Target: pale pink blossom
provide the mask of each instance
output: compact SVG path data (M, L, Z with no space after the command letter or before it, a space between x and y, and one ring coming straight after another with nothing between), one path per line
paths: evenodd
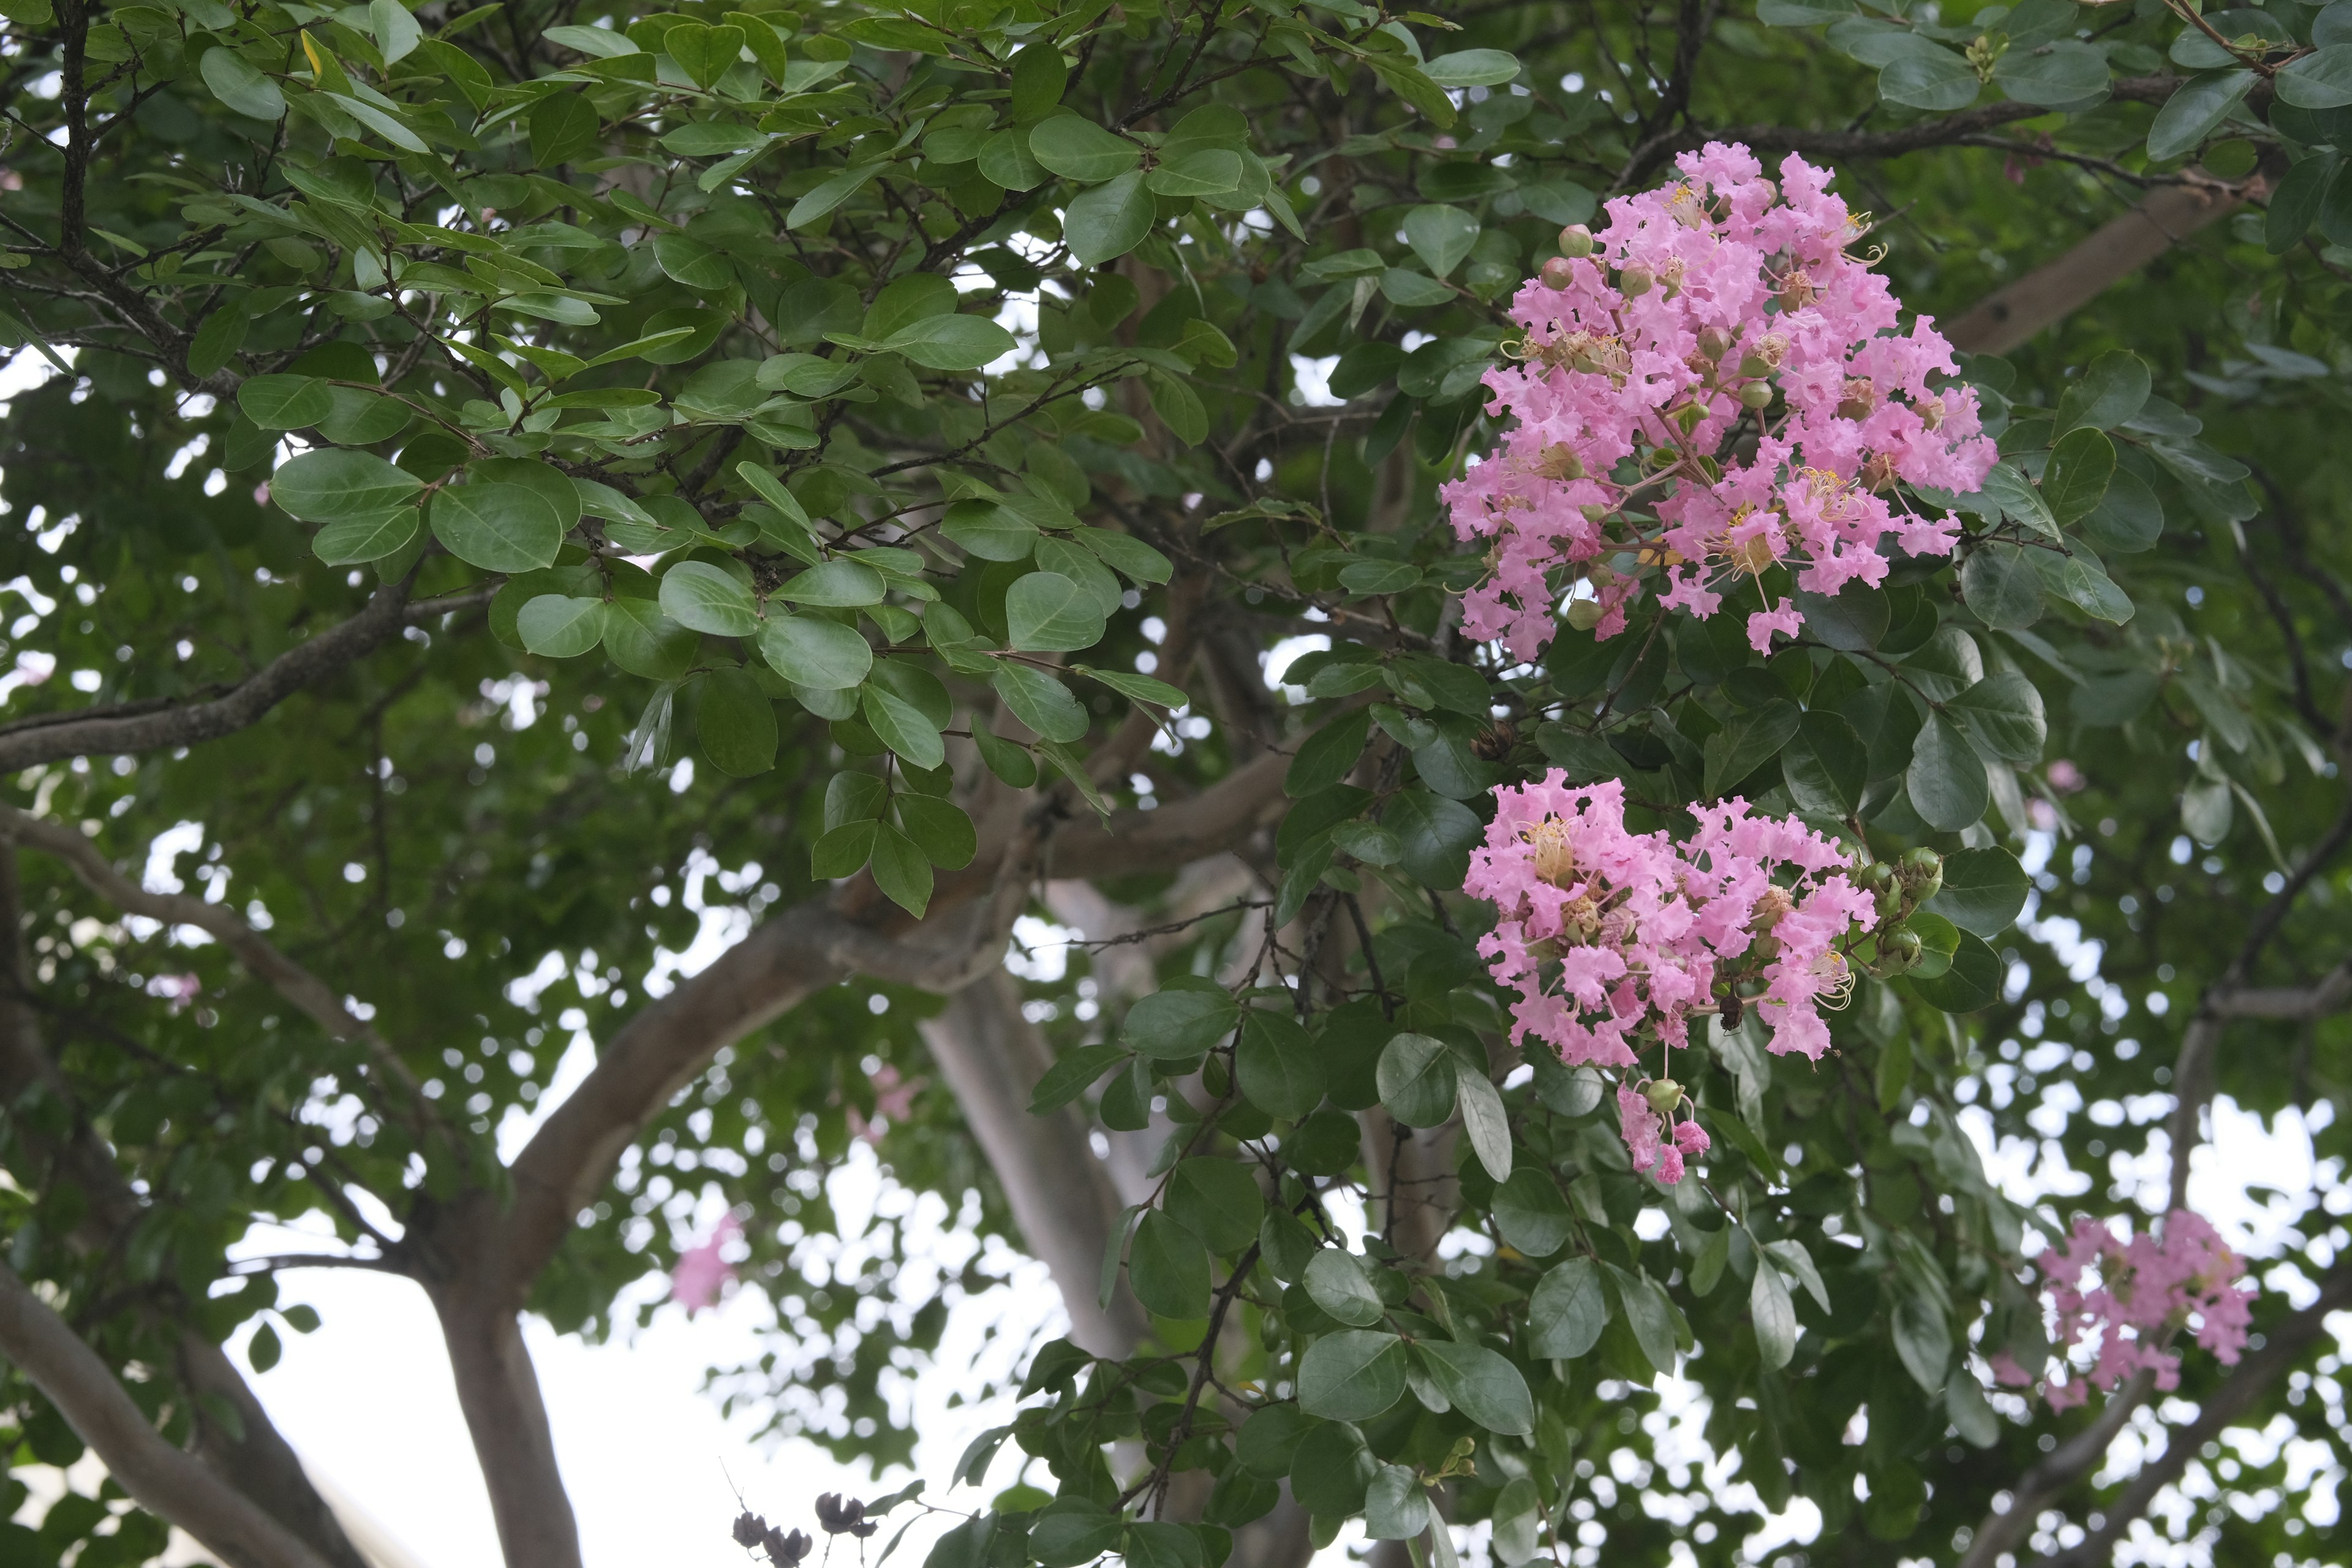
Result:
M1525 284L1512 302L1519 362L1486 373L1493 410L1514 420L1499 447L1443 490L1458 537L1492 540L1491 575L1465 595L1465 627L1530 659L1551 639L1556 605L1576 577L1589 585L1598 637L1622 630L1628 604L1644 589L1696 616L1714 615L1738 581L1785 566L1798 589L1824 594L1885 578L1889 546L1916 554L1948 554L1959 532L1955 518L1915 510L1895 483L1972 493L1997 458L1970 389L1956 382L1952 347L1924 317L1905 327L1888 283L1851 250L1865 230L1827 186L1829 174L1791 154L1776 186L1745 146L1712 143L1678 160L1682 179L1659 190L1612 199L1593 251ZM1793 601L1769 601L1747 624L1756 651L1802 625ZM1780 411L1750 409L1741 395L1776 386Z
M690 1312L715 1305L723 1286L736 1278L734 1267L721 1258L721 1249L742 1237L742 1227L732 1211L724 1215L709 1239L681 1254L672 1273L670 1299L686 1306Z
M2087 1371L2070 1367L2071 1376L2046 1384L2043 1396L2054 1410L2083 1405L2093 1388L2111 1389L2144 1369L2153 1373L2158 1389L2168 1392L2178 1386L2180 1358L2168 1343L2184 1330L2224 1364L2235 1364L2247 1341L2252 1294L2240 1287L2246 1266L2206 1221L2188 1210L2175 1210L2165 1219L2161 1237L2146 1232L2121 1242L2108 1227L2090 1218L2081 1218L2063 1243L2037 1258L2057 1320L2059 1353L2088 1345L2094 1353Z
M1800 821L1757 815L1738 798L1696 808L1696 831L1679 844L1665 832L1633 833L1624 825L1622 784L1613 781L1570 788L1558 769L1538 782L1498 789L1485 844L1473 850L1465 891L1493 902L1500 918L1478 946L1496 981L1515 990L1513 1039L1541 1039L1570 1065L1636 1069L1639 1047L1655 1041L1664 1050L1687 1044L1690 1016L1718 1009L1717 984L1727 984L1771 1026L1769 1049L1819 1058L1829 1044L1820 1008L1842 1004L1853 982L1840 943L1877 923L1876 905L1848 879L1843 851ZM1708 1145L1695 1121L1671 1126L1638 1090L1630 1070L1617 1091L1623 1133L1635 1169L1672 1183Z

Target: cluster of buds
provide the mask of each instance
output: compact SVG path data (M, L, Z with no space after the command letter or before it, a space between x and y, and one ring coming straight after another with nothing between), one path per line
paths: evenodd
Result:
M1871 897L1878 913L1874 956L1865 961L1865 967L1874 977L1886 978L1910 972L1921 963L1926 953L1921 937L1906 923L1913 913L1939 892L1943 884L1943 858L1931 848L1922 847L1907 851L1895 863L1873 861L1858 869L1853 879Z
M764 1518L746 1510L732 1523L732 1539L748 1552L762 1554L772 1568L797 1568L814 1548L813 1539L796 1528L786 1533L768 1524Z

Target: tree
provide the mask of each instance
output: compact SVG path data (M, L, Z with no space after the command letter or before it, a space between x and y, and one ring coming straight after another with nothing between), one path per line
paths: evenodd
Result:
M2326 1315L2352 1300L2332 1191L2251 1299L2183 1207L2211 1098L2306 1113L2324 1157L2345 1154L2347 596L2335 436L2352 195L2337 179L2352 24L2289 0L2218 16L2039 0L1948 24L1926 7L1487 5L1393 16L1351 1L686 7L7 0L6 334L56 373L12 401L0 440L18 717L1 730L8 1253L0 1305L16 1453L107 1461L108 1492L58 1505L27 1551L143 1562L176 1522L236 1568L359 1561L221 1345L248 1321L257 1364L316 1317L279 1298L286 1271L357 1266L413 1279L436 1308L512 1568L572 1568L580 1550L517 1315L606 1334L619 1287L694 1247L697 1202L723 1198L793 1332L749 1379L783 1426L877 1463L906 1456L881 1382L935 1341L951 1294L814 1274L826 1169L862 1131L909 1186L961 1194L1055 1268L1073 1332L1035 1357L1008 1442L1045 1460L1055 1491L1004 1493L943 1538L937 1563L1296 1563L1353 1516L1391 1543L1488 1521L1496 1559L1684 1548L1727 1563L1759 1512L1811 1500L1823 1559L2097 1562L2132 1531L2189 1535L2218 1562L2298 1552L2279 1444L2214 1461L2225 1429L2284 1430L2345 1462ZM1811 197L1791 153L1833 169L1856 226L1749 258L1740 335L1697 336L1638 374L1680 389L1595 473L1586 425L1512 458L1539 368L1589 395L1634 363L1546 301L1663 321L1686 279L1628 248L1633 213L1727 243ZM1902 304L2017 350L1818 381L1813 331L1874 250ZM1732 1485L1712 1489L1662 1449L1655 1382L1679 1371ZM2136 195L2221 221L2170 249L2076 241ZM1019 981L999 961L1024 912L1084 931L1062 979ZM256 1220L322 1208L340 1247L226 1264ZM1970 1135L2038 1139L2050 1181L2032 1203L1988 1178ZM1914 519L1823 578L1825 502ZM1635 978L1517 1028L1566 966L1632 955ZM1966 484L1878 453L1888 408ZM575 1030L595 1065L551 1110L538 1105ZM1702 528L1729 464L1764 501ZM1821 490L1763 447L1802 426ZM1811 1045L1775 1031L1853 986ZM1328 1205L1353 1193L1371 1229L1349 1248ZM1965 318L2021 266L2059 270ZM690 974L677 958L706 927L726 951ZM1754 851L1729 798L1785 836Z

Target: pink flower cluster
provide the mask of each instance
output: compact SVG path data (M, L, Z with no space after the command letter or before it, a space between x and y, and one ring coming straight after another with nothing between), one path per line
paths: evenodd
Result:
M671 1276L670 1299L686 1306L689 1312L716 1305L723 1286L736 1279L735 1268L722 1258L722 1250L742 1237L742 1226L732 1211L725 1215L709 1239L681 1254Z
M1658 1182L1666 1184L1677 1184L1685 1173L1685 1159L1700 1157L1711 1148L1710 1137L1694 1120L1673 1123L1628 1079L1620 1082L1616 1092L1622 1135L1636 1174L1655 1172Z
M1848 250L1866 231L1827 188L1828 174L1790 155L1777 188L1745 146L1714 143L1679 159L1682 181L1612 202L1592 255L1553 261L1517 292L1511 315L1525 331L1519 363L1486 373L1494 409L1517 420L1498 449L1444 489L1458 537L1495 539L1493 576L1465 596L1466 628L1530 659L1549 642L1561 590L1548 575L1558 565L1580 566L1596 598L1575 622L1614 636L1645 579L1663 582L1663 601L1703 617L1717 613L1725 588L1785 563L1803 590L1834 595L1847 581L1880 582L1889 537L1912 554L1948 554L1958 524L1890 506L1895 480L1973 493L1997 458L1969 388L1933 383L1956 369L1950 344L1922 317L1905 333L1889 285ZM1749 616L1748 634L1757 652L1802 624L1792 603Z
M1501 788L1484 847L1473 850L1465 890L1496 905L1498 924L1479 944L1496 979L1518 990L1513 1037L1544 1039L1570 1065L1633 1066L1637 1058L1627 1037L1646 1030L1670 1047L1685 1044L1689 1015L1713 1009L1717 980L1761 981L1765 990L1751 1001L1773 1030L1770 1050L1819 1059L1830 1042L1818 1006L1842 1003L1853 979L1837 942L1857 921L1866 930L1877 921L1875 903L1848 879L1840 847L1796 820L1754 815L1739 798L1695 808L1698 831L1681 844L1664 832L1633 833L1624 826L1622 784L1614 780L1573 789L1557 769L1539 783Z
M2234 1364L2248 1339L2251 1294L2237 1288L2245 1265L2200 1215L2177 1209L2165 1218L2161 1238L2145 1233L2121 1243L2106 1226L2090 1218L2079 1219L2063 1247L2045 1251L2037 1261L2056 1308L2062 1352L2097 1334L2096 1357L2089 1372L2046 1384L2045 1398L2054 1411L2082 1405L2093 1386L2107 1390L2142 1370L2153 1371L2158 1389L2169 1391L2178 1386L2179 1357L2163 1346L2176 1331L2195 1322L2195 1341L2226 1364ZM2086 1289L2084 1278L2095 1268L2098 1280Z

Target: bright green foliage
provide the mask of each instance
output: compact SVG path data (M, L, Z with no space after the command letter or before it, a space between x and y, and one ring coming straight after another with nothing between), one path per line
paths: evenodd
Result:
M616 1291L689 1245L698 1196L735 1204L790 1334L727 1386L842 1456L903 1460L886 1381L986 1279L919 1280L895 1230L855 1279L829 1273L824 1178L865 1132L902 1183L1020 1240L982 1145L916 1026L938 1004L877 954L976 913L1046 912L1045 882L1081 879L1149 938L1023 984L1047 1053L1028 1137L1118 1139L1138 1182L1071 1301L1129 1313L1132 1353L1039 1352L1021 1414L934 1491L1016 1448L1043 1466L938 1546L932 1568L1212 1567L1279 1508L1454 1556L1444 1527L1490 1520L1498 1560L1731 1562L1759 1508L1818 1507L1822 1561L1955 1560L2029 1467L2090 1420L1986 1391L1988 1353L2036 1356L2042 1321L2020 1279L2026 1229L2156 1207L2181 1023L2220 990L2305 985L2344 960L2347 599L2342 435L2352 240L2352 0L2178 15L2043 0L1975 14L1795 0L1713 9L1525 4L1385 14L1353 0L623 6L5 0L0 342L56 370L0 420L0 576L22 602L10 703L8 801L137 874L157 834L196 825L170 866L364 1010L345 1028L21 849L25 1005L5 1005L8 1262L57 1293L176 1441L225 1429L173 1348L260 1318L254 1364L316 1319L223 1258L256 1219L331 1207L344 1243L374 1247L362 1192L421 1238L527 1201L497 1155L499 1126L539 1102L575 1028L606 1047L698 983L673 962L697 937L805 921L793 961L838 967L634 1090L562 1235L516 1289L564 1331L606 1333ZM1564 625L1539 663L1462 642L1453 599L1487 569L1445 527L1436 488L1492 441L1480 377L1517 333L1499 308L1613 192L1669 178L1672 154L1729 129L1836 166L1903 300L1946 321L2120 209L2102 180L2245 179L2270 192L2010 356L1966 360L2004 460L1960 513L1960 548L1806 609L1806 640L1756 658L1730 613L1701 624L1642 599L1618 638ZM1631 1174L1601 1077L1519 1050L1475 944L1492 914L1457 894L1494 786L1549 770L1622 781L1643 830L1728 792L1846 837L1900 916L1818 1066L1771 1057L1735 1005L1674 1066L1714 1149L1672 1189ZM2194 1081L2264 1113L2330 1107L2321 1157L2352 1154L2352 1044L2340 1016L2238 1021ZM2281 1461L2244 1460L2190 1524L2221 1563L2308 1551ZM252 710L180 732L183 715L366 614L394 618ZM1748 1495L1664 1468L1657 1382L1678 1372ZM2259 1385L2237 1416L2347 1454L2341 1400L2304 1382ZM1995 1187L1970 1130L2087 1174L2030 1205ZM19 1455L66 1463L80 1439L12 1372ZM2340 1282L2339 1193L2288 1227L2298 1266ZM1227 827L1147 859L1156 824L1245 795ZM50 1562L100 1522L81 1499L14 1542ZM142 1562L163 1531L136 1513L77 1561ZM2130 1484L2084 1474L2038 1504L2083 1520ZM2206 1401L2227 1373L2190 1350L2179 1394ZM1325 638L1265 687L1260 660L1297 635ZM1796 590L1776 568L1731 595L1738 612ZM383 1255L424 1279L451 1256L415 1243ZM153 731L58 729L86 705Z

